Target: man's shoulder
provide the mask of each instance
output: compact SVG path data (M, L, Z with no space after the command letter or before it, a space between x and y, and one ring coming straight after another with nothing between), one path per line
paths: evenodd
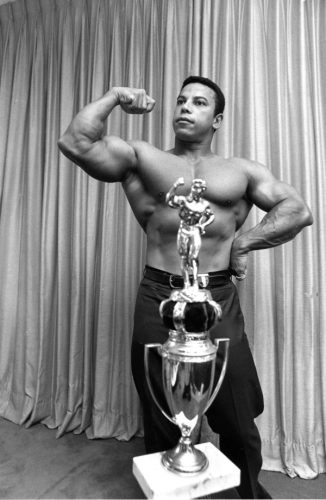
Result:
M163 154L164 152L155 146L146 141L142 140L128 140L127 143L135 150L136 154Z
M229 158L225 161L232 163L235 167L243 169L249 169L256 168L263 165L255 161L246 158L234 156Z
M232 166L240 171L244 174L249 178L253 178L258 177L262 175L269 170L266 166L259 162L240 157L232 157L227 160Z
M152 176L156 172L160 172L161 177L162 175L163 168L166 173L178 164L178 158L169 151L164 151L153 145L148 142L139 140L128 141L133 148L137 158L138 166L143 175L151 174ZM168 166L170 168L164 168Z

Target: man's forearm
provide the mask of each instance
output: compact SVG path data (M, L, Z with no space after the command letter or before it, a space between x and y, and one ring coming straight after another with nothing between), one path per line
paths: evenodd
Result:
M255 250L270 248L283 244L291 240L306 226L312 224L313 220L310 210L304 205L296 202L285 200L274 207L271 211L267 213L259 224L251 229L243 233L234 240L233 246L241 253L246 253Z

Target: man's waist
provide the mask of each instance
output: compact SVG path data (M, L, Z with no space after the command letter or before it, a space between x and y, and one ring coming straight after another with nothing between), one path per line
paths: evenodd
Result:
M146 265L143 272L144 277L152 280L161 284L168 286L173 289L176 288L183 288L184 284L184 280L182 276L175 274L159 269ZM198 273L198 283L201 288L211 288L225 285L229 283L231 279L231 272L228 270L221 270L205 273Z

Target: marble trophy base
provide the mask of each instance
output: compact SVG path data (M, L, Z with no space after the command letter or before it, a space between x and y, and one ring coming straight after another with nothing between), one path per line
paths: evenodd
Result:
M240 470L219 450L211 442L196 445L194 446L206 454L209 463L207 468L198 474L187 476L178 474L167 469L162 464L162 452L134 457L133 462L133 473L147 498L152 499L166 498L168 497L182 499L197 498L238 486L240 483Z

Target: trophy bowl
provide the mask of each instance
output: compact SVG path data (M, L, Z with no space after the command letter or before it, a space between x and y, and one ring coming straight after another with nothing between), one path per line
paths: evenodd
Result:
M162 456L162 463L168 469L183 475L196 474L206 469L208 465L208 461L205 455L193 445L191 435L195 427L215 398L221 386L225 373L228 356L229 339L216 339L214 345L205 333L197 334L184 334L181 338L179 332L171 330L167 341L163 344L145 344L145 369L146 377L151 396L162 413L168 420L179 427L181 436L175 448L165 451ZM149 350L153 348L157 349L162 359L162 381L164 393L170 415L161 406L152 387L149 366Z

